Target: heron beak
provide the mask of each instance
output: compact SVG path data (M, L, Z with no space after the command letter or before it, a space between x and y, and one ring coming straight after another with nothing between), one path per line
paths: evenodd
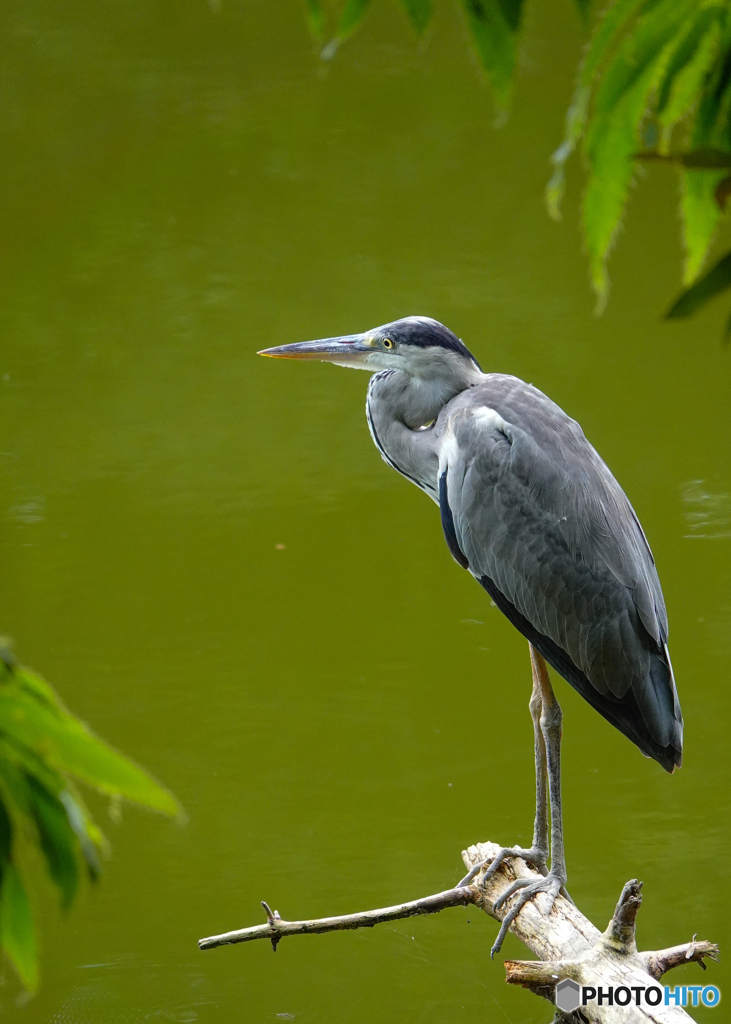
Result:
M373 341L364 334L353 335L291 344L265 349L258 352L259 355L275 358L302 359L327 361L346 366L366 366L367 357L373 353Z

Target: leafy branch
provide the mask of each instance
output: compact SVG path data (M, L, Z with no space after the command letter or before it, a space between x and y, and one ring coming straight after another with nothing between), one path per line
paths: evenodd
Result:
M523 0L459 0L480 62L492 87L497 107L504 112L509 103L516 62L518 40L522 16ZM344 0L340 3L327 4L322 0L306 0L310 27L317 39L330 39L322 51L323 58L330 60L344 41L357 30L373 0ZM434 0L397 0L418 36L422 35L432 21L434 10ZM583 18L586 14L589 0L574 0Z
M127 799L170 816L181 817L181 810L174 797L133 762L107 745L65 708L51 687L39 675L19 665L6 647L0 647L0 943L26 989L33 992L38 986L38 961L36 932L28 894L29 854L33 847L41 852L48 874L59 892L62 906L67 909L75 898L84 871L91 881L98 879L105 840L86 807L75 783L80 781L115 800Z
M731 187L731 137L729 117L731 98L731 3L727 0L615 0L598 22L583 61L567 118L564 141L553 157L554 173L547 190L548 210L557 217L564 187L564 169L567 159L580 145L588 175L581 216L592 283L602 307L608 292L607 259L623 216L637 161L658 160L675 165L682 179L681 209L685 250L683 281L688 286L699 276L714 238ZM677 309L697 308L719 288L697 290L694 304L675 302L668 316L686 315Z
M587 173L581 216L591 280L601 310L606 302L609 284L606 262L617 237L638 163L653 160L671 164L680 176L682 229L685 252L682 280L687 287L667 313L669 319L688 315L731 285L731 258L724 257L704 276L699 279L731 191L731 0L612 0L595 24L577 75L577 83L567 115L564 140L552 157L554 170L545 195L550 214L558 219L564 190L565 165L574 152L580 152ZM524 0L459 0L477 53L493 91L498 109L507 111L516 66ZM322 41L329 39L321 54L328 59L361 24L373 0L306 0L312 32ZM422 34L434 18L435 0L397 0L417 33ZM588 21L591 0L573 0L583 23Z

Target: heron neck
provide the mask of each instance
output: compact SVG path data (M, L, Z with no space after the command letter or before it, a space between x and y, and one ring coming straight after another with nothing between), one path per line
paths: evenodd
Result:
M375 375L370 382L366 406L369 425L374 442L385 460L394 468L427 492L433 499L437 500L438 480L438 449L437 432L431 424L450 401L476 381L443 380L433 381L416 378L398 370L389 370Z
M389 421L400 423L413 432L435 420L444 406L460 393L481 380L484 375L478 370L466 366L436 379L414 376L399 370L387 371L377 374L372 378L369 388L369 400L375 407L374 412L386 427Z

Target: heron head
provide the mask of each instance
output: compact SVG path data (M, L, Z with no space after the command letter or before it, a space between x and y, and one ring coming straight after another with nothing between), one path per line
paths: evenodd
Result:
M291 344L262 350L257 354L277 358L306 359L326 361L340 365L375 372L388 369L398 369L413 377L427 379L469 375L481 372L478 363L461 341L444 325L428 317L409 316L359 334Z

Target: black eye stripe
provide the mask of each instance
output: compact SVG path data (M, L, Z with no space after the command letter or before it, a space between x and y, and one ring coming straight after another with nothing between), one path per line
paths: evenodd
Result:
M393 340L394 334L398 339L398 344L403 353L407 353L416 348L424 349L439 348L454 352L465 358L469 358L479 368L477 361L455 334L442 324L427 317L407 317L374 328L380 338ZM393 348L397 346L394 341Z

